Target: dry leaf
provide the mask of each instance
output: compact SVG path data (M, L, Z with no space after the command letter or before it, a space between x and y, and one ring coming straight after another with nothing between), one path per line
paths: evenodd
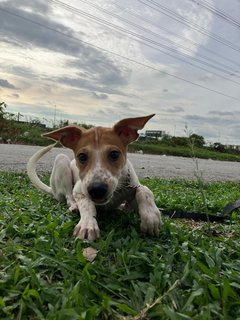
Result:
M82 254L83 252L83 255L86 259L87 261L92 262L93 262L97 255L98 252L99 251L91 247L86 247L88 248L84 248Z

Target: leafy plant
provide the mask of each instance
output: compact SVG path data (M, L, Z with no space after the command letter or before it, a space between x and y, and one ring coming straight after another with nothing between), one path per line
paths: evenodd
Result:
M83 255L83 249L90 246L88 242L74 239L72 235L73 229L79 218L68 211L66 206L43 194L31 186L25 174L1 172L0 179L0 319L7 319L159 319L237 319L240 315L240 269L239 216L237 211L225 224L212 224L210 234L207 225L166 218L159 238L140 235L138 215L131 212L114 212L98 216L101 232L101 238L90 245L99 253L93 262L88 262ZM141 181L153 190L158 206L169 209L202 210L203 205L198 185L195 181L153 179ZM240 197L239 183L227 182L221 183L203 184L210 213L217 213L227 202L234 201ZM46 182L49 177L42 177Z
M133 152L141 150L145 153L153 154L166 155L180 156L185 157L191 157L191 152L189 148L188 143L184 146L173 146L166 144L158 142L154 142L146 141L142 142L138 141L133 143L129 147L129 151ZM240 161L240 156L239 152L231 153L225 151L225 152L214 151L214 150L205 147L203 148L195 147L195 155L197 158L208 159L218 160L225 161Z

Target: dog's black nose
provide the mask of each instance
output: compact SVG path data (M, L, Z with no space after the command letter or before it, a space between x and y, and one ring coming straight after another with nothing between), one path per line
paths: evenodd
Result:
M88 186L88 192L90 196L93 201L99 201L104 200L107 194L108 189L108 185L104 183L99 182L95 182Z

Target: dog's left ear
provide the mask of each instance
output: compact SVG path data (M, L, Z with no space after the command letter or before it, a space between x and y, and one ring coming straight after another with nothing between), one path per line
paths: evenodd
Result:
M130 118L124 119L120 121L113 126L113 129L118 135L121 139L126 145L134 141L138 138L139 135L137 131L143 128L149 119L150 119L156 114L152 114L144 117Z
M86 129L77 126L71 125L70 125L50 132L42 135L42 136L47 137L56 141L58 141L64 146L74 150L74 149L82 134L82 132Z

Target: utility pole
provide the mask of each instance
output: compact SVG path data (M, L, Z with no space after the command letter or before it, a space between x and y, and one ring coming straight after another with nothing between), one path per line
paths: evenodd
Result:
M21 115L20 112L18 112L17 117L17 122L19 122L21 116L22 117L23 117L22 113Z
M176 125L174 125L174 131L173 135L175 138L176 134Z
M53 126L55 129L56 125L56 103L54 106L54 115Z

